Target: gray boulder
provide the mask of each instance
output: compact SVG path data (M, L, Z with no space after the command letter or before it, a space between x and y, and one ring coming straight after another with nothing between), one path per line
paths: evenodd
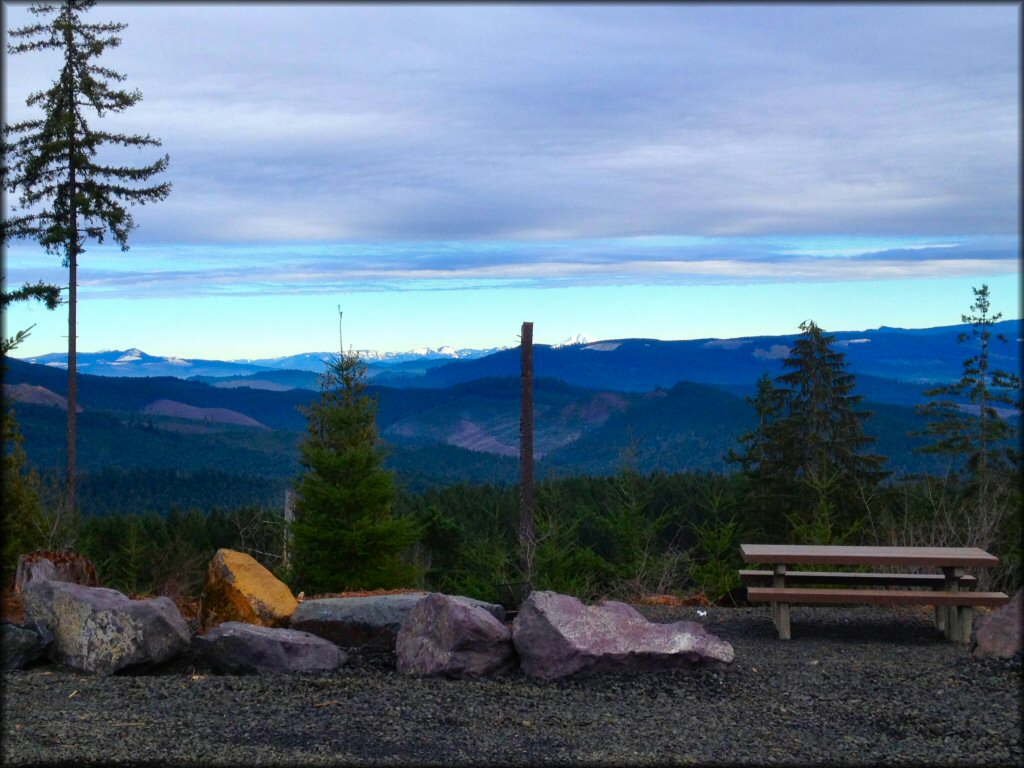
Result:
M587 607L576 598L548 591L539 591L531 594L523 604L513 624L513 644L519 655L521 668L526 675L543 680L610 672L641 672L676 667L698 662L731 662L735 656L731 645L710 634L699 623L688 621L660 624L650 622L628 604L610 601Z
M396 644L396 664L398 671L405 674L427 676L443 676L460 679L471 679L507 671L515 666L516 660L510 628L477 603L466 598L448 596L436 593L420 599L408 613L397 635Z
M66 582L44 580L28 583L23 594L26 621L52 634L53 640L47 650L47 658L78 670L100 675L109 675L127 667L139 665L156 665L168 661L190 646L190 634L187 624L172 601L166 597L143 600L131 600L121 593L108 588L88 587Z
M235 674L280 674L329 672L348 662L348 656L334 643L310 633L290 629L272 628L239 622L223 622L203 636L196 636L195 643L217 671Z
M1024 588L1020 588L1009 602L978 621L977 628L974 634L974 642L973 655L980 656L1010 657L1022 650L1022 601L1024 601Z
M346 648L362 647L375 649L394 650L397 635L405 619L414 606L429 593L423 592L308 600L301 603L292 616L290 623L291 628L316 634ZM504 610L501 606L461 597L461 601L483 607L500 621L504 621Z
M38 628L30 626L21 626L4 620L2 624L2 638L0 638L0 655L2 655L4 670L9 671L24 668L42 656L54 637L44 628Z

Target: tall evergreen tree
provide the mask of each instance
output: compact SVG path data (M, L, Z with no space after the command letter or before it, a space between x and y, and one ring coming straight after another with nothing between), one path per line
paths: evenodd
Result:
M1013 444L1017 429L1000 413L999 406L1006 406L1008 410L1021 410L1021 380L1018 375L990 367L991 346L995 341L1008 342L1004 335L993 333L992 326L1001 319L1002 313L991 314L989 287L984 284L979 288L972 288L975 299L969 314L962 314L962 322L971 326L969 331L958 335L958 343L970 343L974 351L963 363L962 376L955 382L928 390L925 394L934 399L916 410L929 420L926 429L921 434L932 438L932 443L920 450L924 452L949 456L958 464L957 469L965 470L976 493L978 504L984 508L993 482L1019 468L1020 455Z
M407 586L415 576L414 570L401 556L418 539L418 530L410 518L396 518L392 513L396 490L392 474L383 467L384 453L378 443L376 423L376 400L365 393L366 364L351 352L328 361L328 370L322 379L320 400L306 409L308 420L307 437L300 447L303 472L296 485L295 519L292 526L294 582L305 589L318 592Z
M160 142L152 137L108 132L91 128L85 114L91 110L99 117L125 110L140 101L142 93L115 87L126 76L96 63L106 49L119 46L124 23L86 23L83 15L95 4L93 0L66 0L59 4L39 2L29 10L42 20L8 33L17 42L8 45L9 54L54 50L63 55L59 76L47 90L30 94L26 105L41 108L42 117L4 126L2 184L6 191L19 194L18 215L3 218L2 242L15 238L36 239L49 253L60 255L69 272L68 301L69 310L66 505L71 510L75 507L77 378L76 374L77 268L86 238L102 243L108 232L124 251L128 249L128 235L135 225L126 205L163 200L170 192L171 184L143 184L167 167L169 156L141 166L115 164L121 149L159 146Z
M864 452L875 440L864 433L864 423L871 413L858 409L863 397L854 394L855 377L846 371L845 356L834 348L834 337L826 335L814 322L808 321L800 325L801 333L782 365L786 370L771 383L763 378L753 403L758 410L759 424L755 430L741 438L746 451L730 455L731 460L739 463L770 514L789 516L791 520L807 526L815 513L837 514L839 524L848 528L855 520L858 501L864 489L879 483L887 474L883 469L885 457Z

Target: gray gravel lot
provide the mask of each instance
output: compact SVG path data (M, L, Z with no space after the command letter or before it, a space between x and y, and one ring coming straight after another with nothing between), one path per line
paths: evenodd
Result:
M517 674L476 682L405 678L394 671L393 658L354 656L352 665L331 675L298 677L236 677L215 675L196 658L183 657L167 668L140 674L93 679L50 664L4 675L2 744L4 764L154 763L179 765L452 764L673 764L1024 765L1021 731L1022 659L976 659L962 646L944 642L923 611L862 607L793 609L793 640L778 641L766 608L712 608L700 619L695 608L639 607L652 620L696 619L734 646L737 660L729 666L700 666L633 677L608 676L541 684Z

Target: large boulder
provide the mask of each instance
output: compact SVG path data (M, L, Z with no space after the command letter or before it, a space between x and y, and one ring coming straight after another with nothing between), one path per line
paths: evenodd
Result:
M21 593L30 582L46 579L69 582L92 587L99 586L99 580L94 566L91 561L78 553L66 551L36 550L19 556L16 568L14 587L15 593Z
M132 600L112 589L82 586L65 582L44 580L30 583L24 590L25 620L52 634L53 640L47 650L47 658L78 670L100 675L108 675L130 666L162 664L190 647L190 634L187 624L172 601L166 597L143 600Z
M973 654L977 656L987 656L1010 657L1022 650L1022 601L1024 601L1024 588L1020 588L1008 603L978 621L977 628L974 634L974 643Z
M199 616L201 627L205 630L229 621L241 622L270 627L286 627L299 604L289 588L250 555L228 549L219 549L207 567L206 580L201 594Z
M300 605L292 616L290 624L291 628L314 633L346 648L365 648L394 651L397 635L408 614L416 604L428 594L424 592L405 593L307 600ZM499 621L504 621L504 610L501 606L463 597L459 597L467 604L477 605L494 616Z
M472 679L509 670L515 666L516 660L510 629L489 611L465 598L455 597L434 593L419 600L409 612L401 626L396 639L396 665L399 672L412 675L431 676L443 676L461 679Z
M263 627L239 622L224 622L203 636L197 636L195 642L217 671L235 674L268 674L315 673L332 671L348 661L347 655L335 644L310 633L288 629Z
M4 670L9 671L24 668L42 656L54 637L43 627L23 626L7 621L3 621L0 631L3 635L0 639L0 656L2 656Z
M521 668L526 675L545 680L607 672L641 672L680 666L696 662L732 662L734 655L731 645L710 634L698 623L689 621L661 624L649 622L634 608L624 603L609 601L588 607L573 597L548 591L539 591L531 594L523 604L513 624L513 643L519 655Z

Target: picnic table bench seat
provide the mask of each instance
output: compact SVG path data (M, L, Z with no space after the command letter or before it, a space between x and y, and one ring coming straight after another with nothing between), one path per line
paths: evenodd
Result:
M1001 592L989 592L925 590L853 589L782 587L753 588L748 588L748 599L752 602L775 602L825 604L886 604L975 606L996 607L1008 602L1008 596Z
M928 590L860 589L783 587L751 587L747 590L749 602L768 602L787 605L794 604L813 604L817 605L846 604L925 605L945 607L947 611L955 611L957 616L954 640L966 643L970 640L973 607L996 607L1006 604L1010 598L1003 592L989 592ZM944 630L947 614L936 611L936 624ZM780 625L780 633L788 634L788 614L785 629Z

